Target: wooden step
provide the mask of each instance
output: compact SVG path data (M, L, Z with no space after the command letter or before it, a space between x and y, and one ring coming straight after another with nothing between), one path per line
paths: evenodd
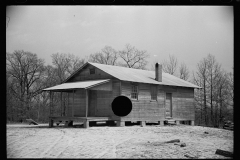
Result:
M167 122L175 122L175 120L167 120Z
M165 119L172 119L172 117L165 117Z
M59 126L59 124L63 121L60 121L56 122L56 125Z
M65 121L65 126L64 124L65 127L72 126L73 126L73 121Z
M172 121L167 121L168 124L176 124L176 122Z
M29 122L29 126L31 124L38 125L38 123L31 119L27 119L25 120Z

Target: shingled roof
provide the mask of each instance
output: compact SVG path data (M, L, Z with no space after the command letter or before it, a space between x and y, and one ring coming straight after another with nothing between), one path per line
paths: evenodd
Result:
M66 82L74 75L85 66L88 64L89 64L107 73L120 80L124 81L137 82L142 83L155 84L173 86L177 86L195 88L202 88L198 86L186 81L174 76L169 74L162 71L162 82L156 81L155 78L155 71L151 71L138 69L129 68L117 66L108 65L96 63L86 62L83 66L68 78L65 82Z

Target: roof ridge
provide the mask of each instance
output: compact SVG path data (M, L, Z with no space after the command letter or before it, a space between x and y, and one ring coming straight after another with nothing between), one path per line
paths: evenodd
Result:
M115 65L105 64L98 63L88 62L90 64L102 65L106 66L117 67L127 69L129 69L141 71L147 71L156 72L152 70L140 69L132 68L120 66ZM167 73L163 71L161 71L164 73Z

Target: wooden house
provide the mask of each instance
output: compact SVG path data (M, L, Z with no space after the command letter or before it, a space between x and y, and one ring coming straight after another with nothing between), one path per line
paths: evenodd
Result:
M194 102L194 90L195 88L199 89L200 87L169 74L162 71L162 66L156 63L155 71L142 70L102 64L87 62L74 73L65 80L62 84L44 89L44 91L50 91L51 98L54 92L65 92L68 96L67 114L63 116L56 116L52 111L52 107L50 107L49 126L52 127L54 121L65 121L67 125L71 125L75 121L84 122L84 127L87 128L90 121L116 121L118 126L124 126L126 121L139 121L143 127L148 121L157 121L160 125L164 125L164 121L171 119L179 123L182 121L189 121L194 126L195 113ZM114 113L112 107L112 102L120 96L125 96L130 100L132 107L130 113L124 116L119 116ZM125 107L118 104L119 110Z

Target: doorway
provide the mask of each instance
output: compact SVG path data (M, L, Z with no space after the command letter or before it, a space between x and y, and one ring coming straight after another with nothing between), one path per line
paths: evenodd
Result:
M172 93L166 93L165 109L165 117L171 117L172 119Z
M97 114L95 112L97 105L97 90L89 90L89 104L88 115L89 117L93 117Z

